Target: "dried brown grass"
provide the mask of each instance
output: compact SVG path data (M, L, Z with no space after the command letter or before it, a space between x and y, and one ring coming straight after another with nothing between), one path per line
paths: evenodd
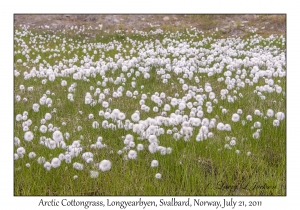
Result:
M286 29L286 14L14 14L14 22L15 26L22 24L30 25L31 28L37 28L40 26L47 25L55 29L67 28L75 25L80 26L82 25L95 27L103 23L103 29L113 31L118 29L131 31L130 30L134 29L147 31L159 28L172 31L183 30L187 28L195 27L205 32L209 32L213 31L217 28L221 28L225 26L230 26L230 30L228 30L222 35L235 35L237 29L241 35L247 34L247 28L258 28L257 33L264 35L273 34L285 35Z

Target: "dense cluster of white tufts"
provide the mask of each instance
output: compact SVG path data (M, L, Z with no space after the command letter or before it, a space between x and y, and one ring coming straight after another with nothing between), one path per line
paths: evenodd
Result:
M44 38L31 33L26 27L21 31L17 30L14 38L16 45L20 50L15 51L13 55L17 58L14 77L24 77L24 84L17 84L15 97L15 106L30 108L22 113L17 108L15 117L14 160L22 159L29 149L28 157L49 170L55 169L68 163L76 170L89 170L90 178L97 178L100 172L105 172L116 166L108 158L113 155L121 156L125 160L134 163L145 154L156 157L172 155L171 141L173 145L180 141L184 143L209 141L222 135L227 135L222 149L231 150L237 154L242 154L242 150L237 149L244 134L250 130L252 141L259 141L268 126L276 129L284 124L285 116L284 110L274 102L269 100L273 98L285 98L285 85L281 82L286 76L286 64L285 51L275 46L286 43L284 37L272 36L265 38L255 35L245 40L238 38L216 39L204 37L199 30L188 31L190 36L203 37L200 41L178 39L179 34L170 34L160 40L140 41L127 37L125 47L123 41L117 41L88 43L54 35ZM59 154L56 158L30 151L37 147L41 147L50 153ZM254 100L257 107L240 107L241 102L249 99ZM76 114L72 116L68 115L68 110L63 107L64 102L76 109ZM163 161L151 160L151 167L163 167ZM163 34L162 29L141 34L146 37L152 34ZM28 85L31 81L37 81L42 88ZM51 48L46 44L55 40L57 46ZM58 85L44 91L37 90L50 87L58 81ZM155 178L162 179L161 173L156 173ZM263 108L259 103L272 104ZM57 97L59 91L64 92L63 96ZM32 167L33 163L26 163L26 167ZM41 58L42 54L47 54L48 58ZM102 137L98 133L110 134ZM251 152L243 151L250 157ZM133 30L134 35L141 33ZM97 164L100 156L103 160ZM262 46L257 43L268 43ZM117 149L111 149L113 144ZM128 104L122 104L126 100ZM79 178L75 174L74 179ZM231 135L241 135L236 137ZM69 131L68 126L72 127Z

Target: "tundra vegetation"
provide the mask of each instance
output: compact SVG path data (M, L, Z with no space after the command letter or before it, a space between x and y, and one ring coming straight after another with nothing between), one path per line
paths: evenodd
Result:
M252 28L245 37L230 36L221 38L218 30L207 33L192 27L182 30L155 29L146 31L125 29L112 31L104 30L101 25L95 27L73 26L67 29L52 29L46 26L36 30L22 24L14 29L14 195L212 195L286 195L286 45L285 36L277 34L264 36L258 34Z

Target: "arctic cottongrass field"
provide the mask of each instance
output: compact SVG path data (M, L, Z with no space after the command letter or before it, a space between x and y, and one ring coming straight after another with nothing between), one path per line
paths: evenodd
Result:
M32 30L25 26L15 28L14 39L14 145L13 153L14 163L14 195L286 195L286 52L285 37L275 35L263 37L253 33L247 38L234 37L220 38L214 33L207 35L196 29L173 32L158 30L147 32L134 30L109 32L100 28L73 27L68 30L55 31L50 29ZM92 39L88 33L97 33Z

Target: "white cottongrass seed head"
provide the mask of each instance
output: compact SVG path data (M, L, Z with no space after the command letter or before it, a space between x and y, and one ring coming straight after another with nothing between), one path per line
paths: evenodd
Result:
M157 160L152 160L151 163L151 167L158 167L159 163Z
M99 169L104 172L110 170L112 165L111 161L107 160L102 160L99 164Z
M128 158L131 159L136 159L137 157L137 152L134 150L130 150L128 153Z
M156 173L155 178L157 179L161 179L162 175L160 173Z
M241 117L237 114L235 112L232 116L232 121L234 122L238 122L240 118Z
M32 132L30 131L26 131L28 132L25 132L24 136L24 140L29 142L33 140L34 136Z

